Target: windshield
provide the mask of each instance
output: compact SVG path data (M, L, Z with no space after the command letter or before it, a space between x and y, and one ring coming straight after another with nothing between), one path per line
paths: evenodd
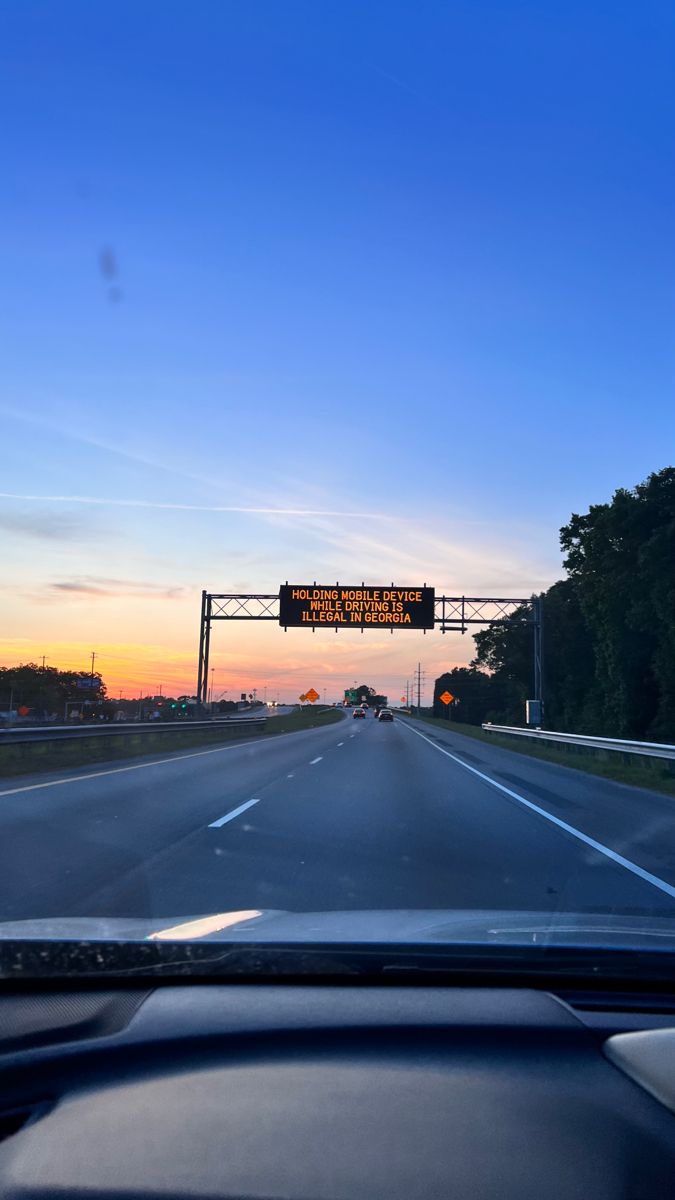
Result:
M673 21L667 6L461 2L171 4L26 2L0 8L0 94L3 120L0 448L0 971L78 972L63 947L114 943L118 970L167 945L388 946L393 968L408 947L430 947L443 963L471 949L514 963L542 947L578 951L601 976L616 950L675 955L675 497L673 375ZM7 958L1 948L39 945L39 957Z

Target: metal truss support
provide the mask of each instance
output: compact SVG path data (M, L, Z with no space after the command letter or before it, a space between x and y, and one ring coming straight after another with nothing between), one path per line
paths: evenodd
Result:
M500 623L506 620L521 608L526 607L529 613L532 607L533 598L452 597L442 596L435 599L435 625L439 627L441 632L457 631L465 633L467 626L476 624L485 625Z
M542 593L532 598L534 645L534 700L541 702L543 715L544 695L544 594Z
M197 694L197 700L199 704L203 703L203 698L202 694L205 680L208 676L207 672L208 668L208 652L206 648L206 644L207 630L210 630L210 623L207 619L208 603L209 598L206 591L203 589L200 623L199 652Z
M227 620L248 621L279 621L279 594L211 594L203 591L201 608L197 696L198 703L205 706L208 699L209 662L211 625L213 621Z

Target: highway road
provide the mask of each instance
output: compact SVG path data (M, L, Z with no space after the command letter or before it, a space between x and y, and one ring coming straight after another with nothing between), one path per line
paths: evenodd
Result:
M345 716L339 723L305 732L18 779L0 782L0 920L63 916L182 917L252 908L302 911L385 909L495 909L675 916L675 799L549 764L406 717L387 724Z

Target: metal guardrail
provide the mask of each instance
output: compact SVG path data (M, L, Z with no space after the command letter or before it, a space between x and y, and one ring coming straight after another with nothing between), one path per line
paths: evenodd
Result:
M233 728L263 728L266 722L266 716L250 718L235 718L227 720L200 720L137 722L121 722L99 726L94 724L74 727L68 726L46 726L27 728L17 727L0 730L0 746L25 742L56 741L94 737L103 737L128 736L132 734L167 734L198 729L217 729L227 725Z
M675 760L675 745L605 738L525 728L503 726L486 723L481 728L487 732L497 733L537 740L541 740L571 746L578 746L605 751L611 751L648 757Z

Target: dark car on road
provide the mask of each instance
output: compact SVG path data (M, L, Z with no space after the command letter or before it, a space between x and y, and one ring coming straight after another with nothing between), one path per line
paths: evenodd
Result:
M384 708L379 711L378 716L378 721L393 721L393 713L388 708Z

